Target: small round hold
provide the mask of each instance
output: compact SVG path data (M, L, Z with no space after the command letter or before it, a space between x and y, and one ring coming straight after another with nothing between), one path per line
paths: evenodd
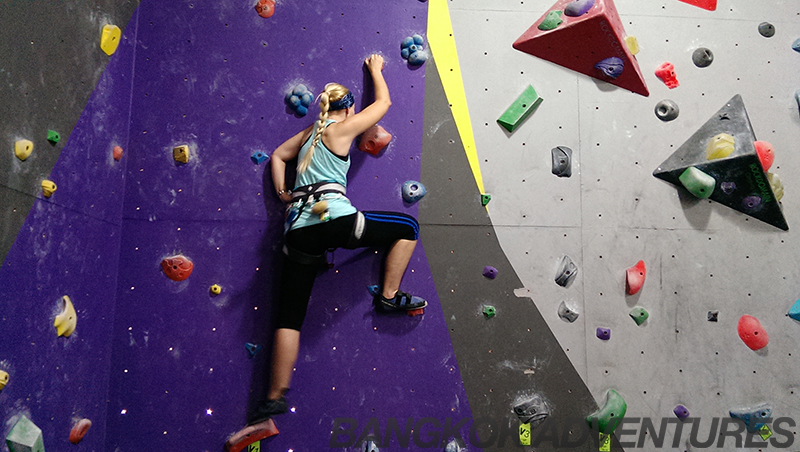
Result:
M774 25L768 22L763 22L758 26L758 30L761 35L768 38L772 37L775 33L775 29Z
M213 295L218 295L221 293L222 289L220 285L216 284L215 284L210 287L210 293Z
M486 266L483 271L483 276L484 276L490 279L495 279L498 273L498 270L494 267L490 266Z
M418 201L424 197L426 193L426 190L423 184L417 181L410 180L405 182L402 188L402 196L405 202L410 203L414 203Z
M693 52L692 57L693 62L697 67L702 68L709 66L713 61L714 58L713 53L710 49L703 47L697 49Z
M666 122L671 121L677 118L679 114L679 107L675 102L671 100L666 99L657 103L655 109L655 113L658 118L662 121Z

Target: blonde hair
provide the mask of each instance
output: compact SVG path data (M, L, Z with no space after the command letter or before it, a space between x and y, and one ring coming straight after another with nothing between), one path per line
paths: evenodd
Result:
M337 83L330 83L325 86L323 91L319 96L320 112L313 138L311 146L302 160L298 165L298 173L302 173L307 169L311 162L316 146L320 141L322 132L324 131L327 120L330 103L341 99L349 93L349 89Z

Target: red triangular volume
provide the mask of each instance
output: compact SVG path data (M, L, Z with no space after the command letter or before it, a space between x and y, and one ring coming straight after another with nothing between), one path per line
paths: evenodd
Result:
M715 11L717 6L717 0L679 0L679 1L695 6L711 11Z
M594 5L582 15L573 18L564 13L569 3L582 4L592 3L588 0L558 0L554 6L513 43L513 48L562 66L645 96L649 95L642 73L635 58L626 45L623 26L612 0L594 0ZM613 78L596 69L595 65L601 61L613 57L621 59L624 66L621 74ZM561 23L555 28L550 30L539 30L539 25L554 11L563 12L560 16Z

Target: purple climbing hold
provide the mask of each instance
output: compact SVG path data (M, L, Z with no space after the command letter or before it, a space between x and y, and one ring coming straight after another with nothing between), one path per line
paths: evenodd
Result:
M746 212L750 213L758 211L761 207L762 201L761 197L754 195L745 197L742 201L742 205Z
M611 330L607 328L598 327L596 331L596 335L599 339L604 340L609 340L611 335Z
M615 79L621 75L624 69L624 63L622 59L618 57L612 57L601 60L594 66L598 71L607 77Z
M486 266L483 271L483 276L484 276L490 279L495 279L497 275L498 272L496 268L491 266Z
M736 183L731 181L729 182L723 182L719 185L724 193L730 195L736 188Z
M685 419L689 417L689 413L688 409L684 406L679 404L675 407L673 411L676 416L681 420Z
M575 17L581 16L589 11L595 3L595 0L574 0L565 7L564 13L566 16Z

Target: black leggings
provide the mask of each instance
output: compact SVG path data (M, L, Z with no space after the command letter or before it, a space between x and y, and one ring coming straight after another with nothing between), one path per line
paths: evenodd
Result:
M323 255L328 249L343 248L353 249L363 247L388 247L400 239L417 240L419 236L419 223L412 217L403 213L367 211L363 212L365 219L365 227L361 238L355 242L351 240L357 213L319 224L290 230L286 235L286 242L288 246L309 255ZM299 331L305 318L313 285L319 270L319 265L299 263L285 256L280 288L277 328L287 328Z

